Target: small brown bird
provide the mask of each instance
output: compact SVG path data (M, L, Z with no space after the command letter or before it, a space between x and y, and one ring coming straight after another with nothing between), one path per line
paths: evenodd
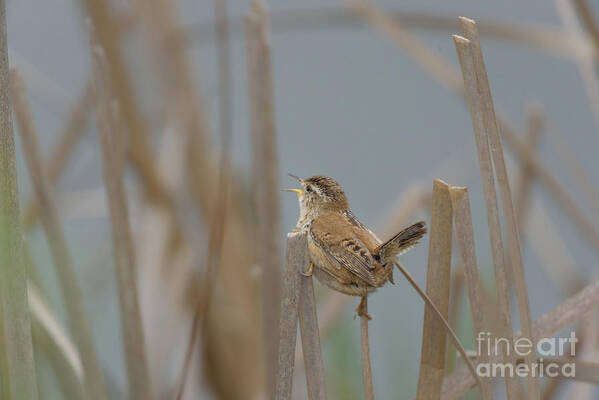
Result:
M357 309L360 316L363 303L367 295L373 292L388 281L393 282L393 265L397 262L396 257L418 244L418 240L426 234L426 223L421 221L403 230L384 243L359 221L350 210L347 198L341 186L331 177L317 175L305 180L289 174L301 184L302 189L286 189L298 194L300 213L297 225L298 230L307 232L309 253L311 261L309 268L304 274L308 276L314 274L320 282L342 293L355 296L362 296L362 301Z

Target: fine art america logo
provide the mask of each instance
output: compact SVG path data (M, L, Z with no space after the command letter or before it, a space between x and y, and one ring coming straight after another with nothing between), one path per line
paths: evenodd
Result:
M549 338L540 339L535 346L529 338L519 338L514 340L512 346L507 338L492 337L490 332L479 332L476 339L478 360L483 360L476 366L477 374L481 377L512 377L516 376L523 377L529 376L538 377L575 377L575 364L573 360L576 350L577 339L575 332L571 332L569 337ZM520 361L531 354L537 355L536 361L529 365L523 362L516 362L516 364L501 362L504 350L507 356L511 356ZM559 357L568 357L564 358L556 359Z

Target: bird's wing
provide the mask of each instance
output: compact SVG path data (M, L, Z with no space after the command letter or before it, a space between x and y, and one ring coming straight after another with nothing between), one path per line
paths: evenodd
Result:
M310 230L310 238L323 252L333 264L346 269L370 285L375 286L375 282L373 272L377 264L367 246L354 233L345 216L339 213L333 213L316 218L312 223ZM342 228L347 225L346 229Z

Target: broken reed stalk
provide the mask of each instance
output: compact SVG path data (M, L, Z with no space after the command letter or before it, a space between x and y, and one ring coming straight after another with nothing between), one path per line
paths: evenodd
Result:
M93 99L91 88L91 84L88 83L76 100L67 118L66 123L62 130L58 135L59 139L52 151L45 164L45 167L50 184L55 185L61 175L64 171L78 143L83 136L87 122ZM25 231L29 230L35 223L39 216L39 206L34 198L26 202L21 218L23 229Z
M64 304L67 314L70 329L80 353L84 372L84 385L85 391L90 398L99 400L108 398L103 375L96 354L88 319L84 306L83 295L77 281L73 266L72 258L68 248L66 238L61 225L57 207L45 172L37 135L29 104L26 98L24 83L17 71L11 70L11 95L15 111L16 119L22 141L26 162L36 195L40 205L41 218L60 285Z
M300 274L307 269L310 263L308 251L306 233L296 231L287 234L287 241L285 261L285 270L283 275L281 304L277 375L274 399L279 400L291 400L292 391L293 375L295 360L298 319L302 341L302 350L306 371L308 399L313 400L326 399L326 388L324 378L324 364L323 364L312 279L311 277L304 277Z
M544 338L552 337L581 319L590 311L595 310L599 302L599 278L578 292L562 302L557 307L546 313L534 321L532 329L534 342ZM453 373L445 378L443 384L442 400L454 400L462 396L475 386L477 382L470 376L470 372L465 368L459 368Z
M348 0L352 9L363 19L381 32L413 58L415 62L428 72L441 84L461 96L465 96L463 81L459 79L459 74L448 61L433 51L423 42L406 30L395 20L364 0ZM555 202L574 223L579 230L583 239L597 252L599 252L599 232L588 219L586 214L550 170L539 157L527 151L526 146L517 135L515 130L510 123L503 118L498 109L497 122L505 142L515 154L521 163L529 165L537 177L539 182L550 195Z
M455 230L458 247L464 267L465 273L470 312L475 336L480 332L485 332L486 328L484 313L484 303L483 292L479 276L476 258L474 237L469 197L467 188L453 187L449 189L454 217ZM483 400L493 400L493 391L492 380L487 378L482 378L481 395ZM482 352L478 361L484 363L488 362L488 353Z
M307 250L307 239L305 233L289 233L287 237L286 250L286 263L282 283L281 304L278 357L278 366L275 393L275 400L287 400L291 399L298 321L298 308L301 272L311 262Z
M0 301L0 396L9 400L26 398L34 400L38 398L36 374L33 351L26 279L27 274L23 258L23 240L19 218L19 207L14 135L9 92L10 86L5 0L0 0Z
M364 296L360 305L360 312L361 352L363 377L363 381L365 393L365 400L375 400L371 361L368 326L369 321L368 310L368 298Z
M103 48L95 43L94 27L90 26L90 46L92 65L92 81L97 129L101 149L103 176L109 211L112 239L114 264L119 302L121 329L128 382L128 391L131 398L152 399L152 391L147 360L141 314L138 298L136 266L132 235L130 227L124 182L125 156L125 147L120 123L112 104L113 100Z
M476 79L478 86L478 91L483 122L490 148L498 184L506 230L507 242L510 262L516 295L521 327L524 337L531 339L532 321L526 278L522 257L517 221L506 164L504 157L503 146L497 123L493 101L478 32L475 21L464 17L459 18L462 31L466 38L470 40L475 75L470 75L469 79ZM539 399L540 394L538 379L531 374L527 374L527 381L528 399L533 400ZM524 357L530 372L535 361L535 355L532 351Z
M429 241L428 263L426 281L426 293L446 319L448 318L450 291L451 268L452 230L452 210L449 192L449 186L441 180L435 180L433 186ZM441 322L430 307L425 306L422 339L421 355L417 394L417 399L438 399L440 395L442 382L445 370L446 342L446 333Z
M469 40L454 34L454 42L463 74L464 84L466 88L466 97L469 104L478 155L487 214L489 235L490 239L497 291L497 298L499 314L498 319L499 326L495 336L507 339L509 343L513 343L513 334L511 317L509 289L504 257L504 250L502 238L497 196L489 146L485 123L485 117L481 105L483 101L480 94L474 62L473 48ZM508 400L514 400L518 398L518 391L516 379L506 375L506 387ZM513 364L513 357L509 349L504 346L500 346L504 362Z
M267 381L267 392L272 395L275 385L277 357L276 339L279 326L281 274L280 269L281 238L277 149L276 130L274 118L274 93L271 54L270 22L265 6L260 0L252 0L251 10L246 20L246 47L248 70L248 87L250 111L250 120L252 135L253 193L256 227L256 237L261 238L256 243L256 260L262 271L262 312Z

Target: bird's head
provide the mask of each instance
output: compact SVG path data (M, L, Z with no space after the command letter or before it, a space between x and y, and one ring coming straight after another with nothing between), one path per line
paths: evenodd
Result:
M300 217L298 222L298 226L305 222L311 220L323 212L332 211L341 211L349 208L347 198L341 186L333 179L326 176L318 175L303 179L290 174L290 176L297 180L303 188L299 189L285 189L294 192L298 194L299 205L300 209Z

